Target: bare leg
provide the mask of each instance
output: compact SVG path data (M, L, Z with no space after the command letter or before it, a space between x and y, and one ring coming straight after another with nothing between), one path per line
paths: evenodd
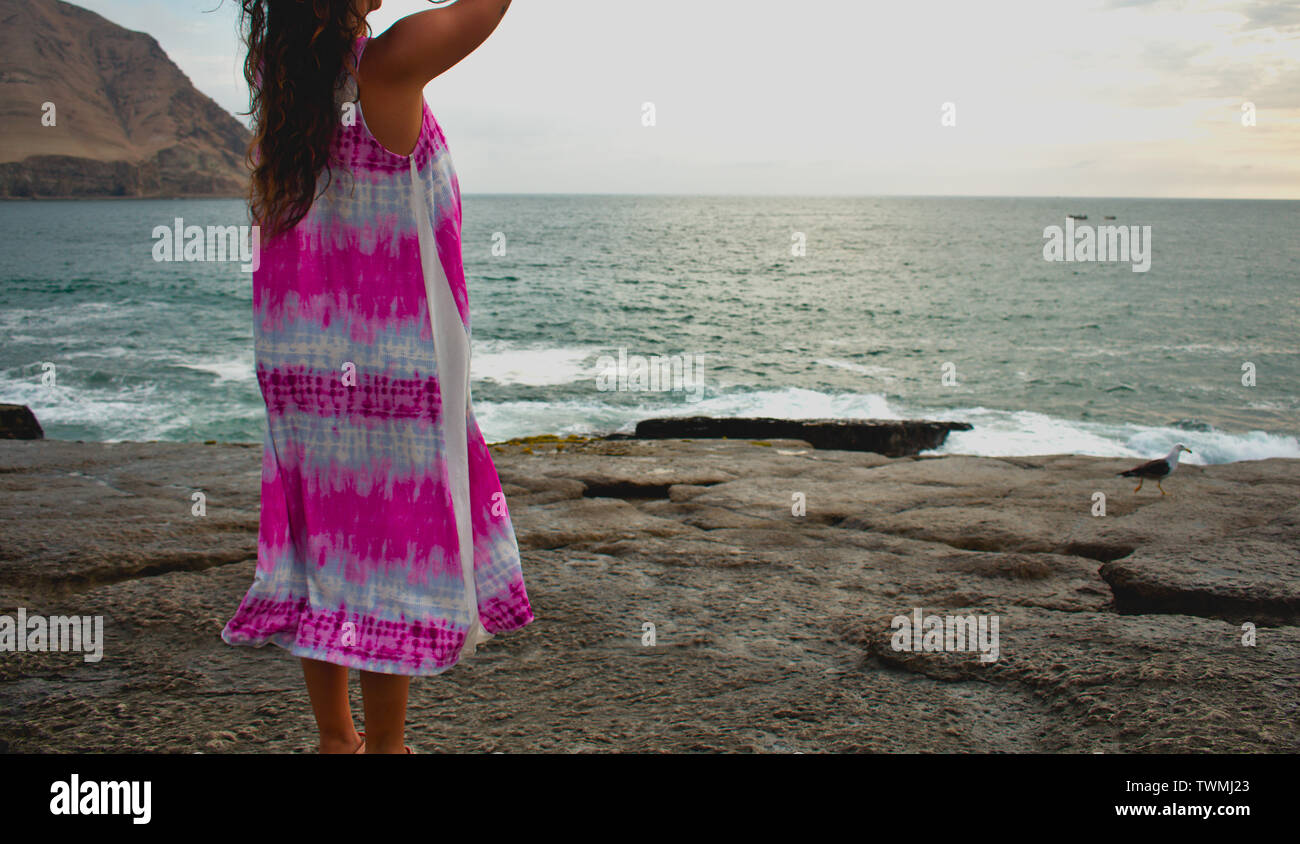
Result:
M366 753L404 753L404 732L410 676L386 674L362 671L360 676L365 715L366 737Z
M1142 486L1143 480L1140 479L1138 485L1135 489L1134 491L1136 492L1140 491L1140 490Z
M1158 479L1157 483L1162 495L1167 494L1163 489L1163 487L1161 483L1161 479Z
M321 753L354 753L362 742L353 722L348 696L348 671L346 667L312 659L302 658L303 672L319 731Z

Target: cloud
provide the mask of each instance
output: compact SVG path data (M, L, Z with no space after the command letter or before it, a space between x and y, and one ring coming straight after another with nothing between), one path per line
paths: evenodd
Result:
M1292 0L1284 2L1265 2L1265 0L1257 0L1242 4L1241 12L1247 19L1240 27L1240 31L1249 32L1270 29L1282 34L1286 34L1292 37L1300 36L1300 5Z

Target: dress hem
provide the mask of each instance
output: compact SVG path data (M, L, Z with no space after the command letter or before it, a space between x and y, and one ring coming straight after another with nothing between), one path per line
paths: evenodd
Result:
M292 633L282 632L239 638L231 636L227 630L222 630L221 637L226 644L236 647L262 648L269 644L273 644L297 657L306 658L355 669L376 673L409 676L435 676L445 672L459 663L463 657L472 654L463 648L457 652L456 659L449 663L427 667L413 668L408 665L400 665L392 659L378 659L361 654L351 655L327 648L310 647L295 640ZM515 629L520 629L535 620L530 615L529 619ZM477 641L478 646L483 645L488 639ZM492 638L497 634L489 633L487 637Z

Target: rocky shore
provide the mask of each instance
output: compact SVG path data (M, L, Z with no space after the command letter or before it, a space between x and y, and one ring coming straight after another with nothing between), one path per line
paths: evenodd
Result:
M537 620L522 631L501 635L444 675L413 682L409 740L420 751L855 752L888 751L1297 752L1300 652L1300 461L1279 459L1179 469L1162 494L1114 476L1133 461L1061 455L1028 458L902 457L815 446L805 439L631 439L614 441L538 438L493 446L524 556L524 569ZM307 752L313 747L313 726L297 663L282 650L228 648L218 634L251 581L256 551L260 446L0 440L0 614L103 616L104 659L90 664L78 653L0 653L0 749L11 752ZM998 659L983 662L975 652L895 650L893 618L922 615L998 617ZM193 515L193 493L205 494L206 515ZM656 646L641 644L645 622L655 626ZM1105 515L1093 515L1098 492L1105 496Z
M800 439L819 449L867 451L894 457L913 455L940 447L951 431L972 430L970 423L920 420L854 420L832 419L808 420L764 418L744 418L687 417L644 419L636 425L633 439L725 438L738 439Z

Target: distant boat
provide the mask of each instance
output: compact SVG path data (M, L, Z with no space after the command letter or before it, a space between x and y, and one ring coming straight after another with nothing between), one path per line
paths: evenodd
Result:
M1117 216L1110 215L1106 215L1105 217L1104 215L1104 220L1115 220Z
M1073 214L1067 214L1067 218L1071 219L1080 220L1084 220L1088 219L1087 215Z

